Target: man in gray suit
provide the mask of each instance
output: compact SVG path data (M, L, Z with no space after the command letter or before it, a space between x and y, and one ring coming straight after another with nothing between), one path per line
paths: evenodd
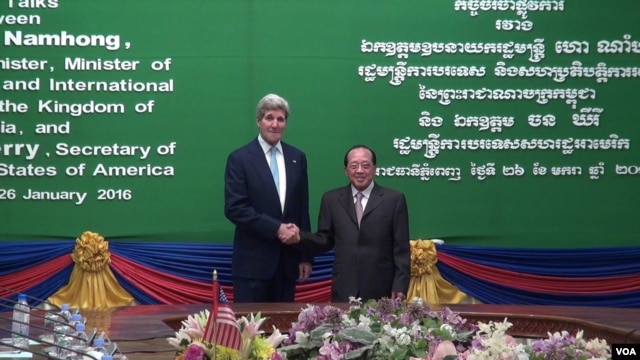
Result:
M410 275L410 252L408 214L407 204L404 194L395 190L380 186L373 181L376 171L376 156L373 150L363 145L356 145L347 152L344 159L344 171L350 181L349 185L326 192L322 197L316 234L301 230L299 236L288 240L281 236L280 240L285 244L300 241L298 246L308 251L321 252L335 248L335 259L333 267L332 290L332 302L347 302L350 296L360 297L364 301L385 297L404 298L408 290Z

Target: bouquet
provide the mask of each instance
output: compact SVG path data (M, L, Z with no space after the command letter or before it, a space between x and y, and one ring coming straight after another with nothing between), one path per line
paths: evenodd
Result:
M210 314L210 310L204 310L196 314L189 315L187 319L182 321L182 328L175 333L175 337L167 338L168 342L177 349L175 360L282 360L282 358L275 350L287 336L281 334L277 328L273 327L273 331L269 337L265 336L264 331L259 329L266 319L261 317L260 313L242 317L237 321L242 335L242 347L240 351L217 345L204 341L203 337Z
M321 360L355 359L430 360L566 360L611 359L611 349L603 339L585 340L581 330L575 337L566 332L549 334L549 338L530 342L517 341L507 334L507 330L513 325L507 321L471 324L446 307L435 312L419 298L407 303L386 298L362 304L360 300L351 298L348 311L330 305L322 306L309 305L299 314L297 322L293 323L289 335L278 350L288 360L316 359Z
M447 359L483 360L487 359L524 360L572 360L611 359L611 349L604 340L596 339L587 341L583 337L583 331L580 331L574 336L565 331L548 334L548 339L539 339L525 344L516 341L505 332L513 325L505 319L502 323L478 323L479 330L475 335L471 347L457 356L452 356Z
M306 359L315 358L319 360L358 359L392 359L401 360L413 358L428 358L435 353L439 345L445 341L459 351L465 349L470 343L476 327L447 308L440 311L432 311L429 305L418 299L408 303L387 298L362 304L360 299L350 298L350 307L347 311L331 306L309 306L300 313L297 322L293 324L290 334L279 351L286 355L287 360Z

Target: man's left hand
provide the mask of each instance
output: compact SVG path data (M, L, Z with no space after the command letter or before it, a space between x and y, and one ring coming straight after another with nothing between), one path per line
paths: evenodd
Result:
M304 262L299 264L299 280L300 282L304 282L308 280L310 276L312 268L311 264L307 262Z

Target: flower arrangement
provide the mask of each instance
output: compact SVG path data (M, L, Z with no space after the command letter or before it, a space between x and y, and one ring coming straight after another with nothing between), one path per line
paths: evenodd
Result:
M297 322L293 324L289 337L284 342L285 346L279 349L290 360L316 358L320 360L355 359L391 359L428 358L443 341L448 340L457 347L470 341L476 328L458 315L446 308L441 311L432 311L428 305L421 301L404 302L387 298L362 304L359 299L350 298L350 307L347 311L331 306L309 306L300 313Z
M407 303L386 298L362 304L360 300L351 298L349 309L345 310L330 305L322 306L309 305L299 314L297 322L293 323L288 337L278 351L288 360L316 359L321 360L355 359L434 360L557 360L609 359L611 355L610 347L602 340L586 341L580 331L575 337L566 332L550 334L548 339L541 339L528 344L517 341L505 333L513 325L505 319L502 323L486 323L471 324L446 307L435 312L419 298Z
M167 338L168 342L177 349L175 360L284 360L275 350L287 336L280 333L278 329L274 327L270 336L266 337L263 330L259 330L266 318L261 317L260 313L242 317L237 321L242 335L242 347L240 351L218 345L214 347L211 343L204 341L203 338L210 311L206 309L198 313L189 316L182 323L180 330L175 333L175 337Z
M502 323L478 323L479 330L475 335L470 347L456 357L450 359L483 360L487 359L524 360L572 360L611 359L611 349L605 340L593 339L588 341L583 338L583 331L580 331L574 336L565 331L558 333L548 334L549 338L536 340L527 345L517 342L505 332L513 325L505 319Z

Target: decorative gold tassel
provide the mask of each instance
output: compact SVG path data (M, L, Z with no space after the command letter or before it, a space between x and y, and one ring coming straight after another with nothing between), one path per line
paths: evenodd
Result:
M133 304L134 299L128 292L119 285L109 266L110 262L110 254L108 250L108 242L97 233L86 231L76 240L76 245L71 256L75 264L68 284L60 289L47 300L59 306L64 303L69 304L71 308L94 309L103 309L129 305Z
M437 262L437 253L435 244L430 240L425 240L419 239L410 241L411 257L411 277L409 286L408 297L409 300L418 297L430 304L447 304L460 303L465 299L467 295L442 277L435 265Z

